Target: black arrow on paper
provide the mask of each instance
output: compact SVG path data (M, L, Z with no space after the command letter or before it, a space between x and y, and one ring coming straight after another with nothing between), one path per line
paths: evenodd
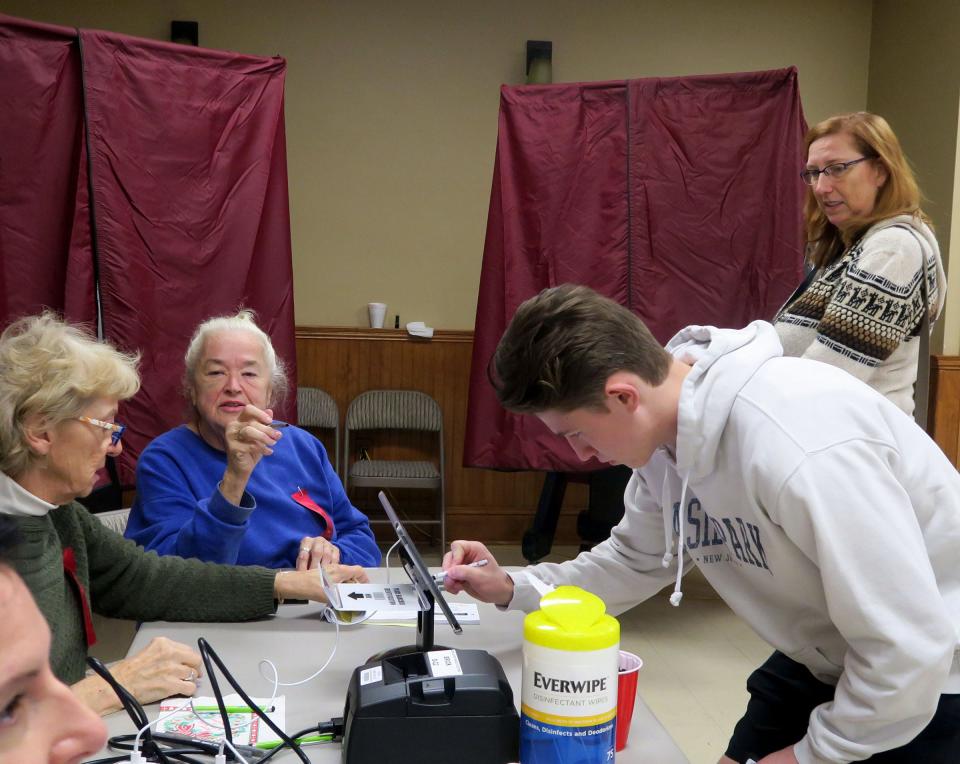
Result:
M357 600L358 599L363 599L365 595L361 593L357 592L353 592L347 595L349 599L350 598Z

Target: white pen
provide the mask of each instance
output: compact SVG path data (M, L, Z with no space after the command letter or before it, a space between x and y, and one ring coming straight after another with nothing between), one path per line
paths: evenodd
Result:
M441 572L433 575L433 581L439 585L443 584L446 576L446 572ZM489 564L488 559L480 559L468 564L468 567L483 567Z

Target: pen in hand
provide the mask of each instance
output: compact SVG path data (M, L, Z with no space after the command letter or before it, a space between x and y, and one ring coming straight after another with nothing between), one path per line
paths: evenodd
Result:
M438 586L442 586L446 576L446 572L441 572L433 575L433 580ZM486 567L490 562L486 559L480 559L468 564L467 567Z

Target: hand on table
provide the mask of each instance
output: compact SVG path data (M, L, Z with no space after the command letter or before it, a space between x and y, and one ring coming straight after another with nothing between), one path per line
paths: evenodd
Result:
M506 606L512 599L514 590L513 581L499 565L491 553L482 543L474 541L457 540L452 542L450 551L443 556L442 567L446 574L444 586L447 591L454 594L464 591L480 601ZM470 563L485 559L488 563L483 567L470 567Z
M139 653L112 666L111 671L115 678L142 703L149 703L175 695L191 696L196 692L198 679L202 674L202 660L200 654L186 645L163 637L156 637Z
M300 547L296 563L296 569L301 571L339 563L340 559L340 549L334 544L321 536L319 537L304 537L300 543Z
M315 568L310 570L293 570L281 571L276 574L274 586L275 595L280 599L307 599L325 603L329 602L323 588L321 576L318 570ZM360 566L350 566L335 564L324 565L324 570L329 581L333 583L353 582L368 583L369 579L365 570Z
M156 637L136 655L113 664L110 668L111 675L143 705L175 695L191 696L195 694L199 678L202 674L202 657L188 646L163 637ZM98 676L90 676L77 683L71 688L81 701L98 713L103 714L122 708L119 699L106 682Z

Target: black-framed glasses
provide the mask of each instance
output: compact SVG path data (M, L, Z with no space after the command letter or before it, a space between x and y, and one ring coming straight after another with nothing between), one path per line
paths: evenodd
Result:
M831 178L838 178L845 174L850 168L859 163L876 157L861 157L856 159L845 162L832 163L822 168L807 168L800 172L801 179L808 185L812 186L816 184L821 174Z
M111 431L111 445L116 446L120 441L126 429L126 426L115 422L108 422L96 419L86 416L80 416L75 419L103 429Z

